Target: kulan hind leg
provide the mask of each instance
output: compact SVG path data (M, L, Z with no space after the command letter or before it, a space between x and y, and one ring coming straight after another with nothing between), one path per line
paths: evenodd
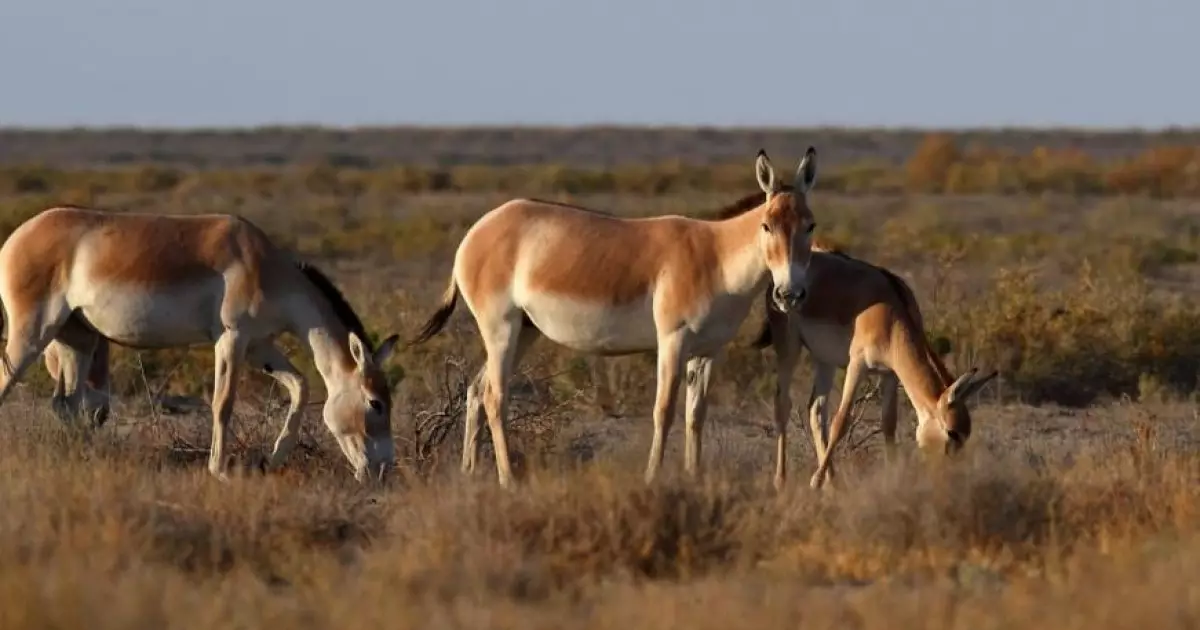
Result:
M653 412L654 432L648 461L645 473L645 481L648 485L654 481L663 461L666 441L673 423L682 370L685 364L683 348L683 332L673 332L659 337L657 355L657 389Z
M212 406L213 416L211 447L208 467L211 474L222 480L227 479L227 467L224 458L224 450L226 439L230 434L233 405L235 399L238 369L244 360L247 350L247 338L236 329L231 327L226 329L218 339L214 347L214 380Z
M710 382L713 362L713 358L697 356L688 360L685 365L686 375L685 420L685 459L684 466L685 474L694 479L699 477L702 472L701 464L703 432L707 414Z
M5 401L28 368L54 339L60 329L71 314L64 304L52 306L49 305L23 311L14 312L6 306L7 337L4 354L0 359L0 406Z
M506 488L512 487L514 481L505 429L508 404L508 387L511 377L517 366L517 357L522 327L522 321L514 313L492 319L477 318L487 355L482 396L491 434L494 449L499 485Z
M480 437L482 430L481 417L486 415L483 395L487 374L486 364L479 371L468 387L465 404L461 472L466 475L474 474L480 454ZM531 323L526 323L521 330L513 362L514 366L518 365L531 347L542 335Z

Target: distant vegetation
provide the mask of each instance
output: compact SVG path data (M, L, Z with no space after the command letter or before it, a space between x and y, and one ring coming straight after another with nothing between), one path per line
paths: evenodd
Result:
M376 168L401 165L426 167L544 165L555 164L573 168L656 163L675 160L696 166L750 161L760 147L777 156L800 155L806 145L817 145L824 165L846 165L865 161L895 166L905 162L931 134L922 130L810 128L770 128L746 129L620 127L537 128L447 128L391 127L344 130L324 128L266 128L247 130L144 131L128 129L38 131L0 128L0 163L40 163L63 166L89 166L146 163L184 167L225 168L290 165L319 162L341 167ZM1070 150L1082 152L1098 162L1126 159L1149 148L1171 145L1200 146L1200 129L1157 132L999 129L943 132L961 148L977 147L1025 156L1040 147L1055 151Z
M260 131L240 133L0 132L0 194L92 192L157 192L239 178L246 187L269 188L291 179L315 193L368 194L382 190L404 192L495 192L513 195L619 193L662 195L688 191L737 193L753 183L749 166L758 147L766 147L784 166L810 144L817 146L821 160L821 190L849 194L1012 194L1141 195L1163 198L1200 196L1200 134L1084 134L1063 132L877 133L817 130L809 132L638 131L597 129L561 131L529 130L332 132L328 131Z

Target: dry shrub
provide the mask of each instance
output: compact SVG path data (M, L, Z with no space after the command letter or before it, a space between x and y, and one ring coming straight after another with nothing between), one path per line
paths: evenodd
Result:
M945 188L952 168L961 158L960 152L953 138L947 134L930 134L925 138L905 164L908 188L913 191L939 193Z
M1108 172L1105 181L1108 190L1120 194L1140 194L1158 198L1177 196L1193 196L1200 191L1200 152L1193 146L1163 146L1149 149L1130 160L1116 166Z
M1046 549L1060 543L1063 502L1068 492L1057 479L1030 469L1018 457L998 457L985 453L953 466L929 468L931 464L904 460L883 473L876 472L812 506L793 508L781 518L780 554L773 563L777 570L797 571L823 581L876 580L881 573L924 574L951 569L966 560L982 562L996 570L1021 571L1039 564ZM1084 528L1067 534L1073 538L1086 538L1091 532Z
M437 573L443 573L453 582L461 582L462 571L479 576L479 588L498 588L506 592L522 590L525 596L545 596L564 589L592 585L606 579L680 579L737 566L763 552L761 528L770 522L759 519L764 507L752 493L722 483L698 487L670 482L647 488L631 472L590 468L577 471L536 471L523 491L513 494L490 487L446 494L437 511L421 513L416 522L404 521L401 529L411 542L440 550ZM416 588L436 588L427 576Z
M1021 167L1025 190L1030 193L1059 192L1077 195L1103 193L1103 183L1100 178L1100 169L1091 157L1082 151L1071 149L1061 149L1055 150L1039 147L1022 161Z
M1031 267L999 269L986 289L953 312L937 312L928 316L932 327L947 334L963 355L1004 370L1004 377L1026 401L1082 405L1094 402L1099 398L1138 394L1139 380L1148 374L1178 392L1191 392L1200 376L1200 366L1194 358L1200 350L1200 308L1174 296L1153 296L1145 281L1132 272L1101 274L1089 264L1083 264L1067 287L1051 291L1039 282L1036 271Z
M124 445L104 439L84 441L51 428L23 432L18 443L8 449L3 466L5 477L15 482L4 486L3 499L7 505L43 504L42 511L14 513L0 527L6 565L17 563L32 570L67 553L110 564L115 571L129 565L162 565L199 577L215 578L230 571L245 570L271 581L290 571L295 548L336 550L364 543L380 525L368 508L352 499L358 489L336 480L315 483L309 490L298 494L288 491L284 480L263 479L218 486L201 476L171 470L164 452L142 445ZM243 502L255 504L252 510L228 509ZM333 500L341 487L345 500Z

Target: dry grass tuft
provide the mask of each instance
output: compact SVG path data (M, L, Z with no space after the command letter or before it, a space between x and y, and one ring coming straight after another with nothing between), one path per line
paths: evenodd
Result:
M592 464L552 463L534 469L516 492L498 489L487 461L482 479L462 479L454 472L406 480L380 492L366 492L345 479L332 448L317 448L318 467L311 472L217 483L198 465L168 465L170 444L64 431L47 414L6 412L0 434L0 499L7 508L0 526L0 621L5 627L188 628L277 624L310 628L381 623L394 627L441 625L588 628L680 624L704 628L757 626L799 622L877 627L975 627L982 618L1005 624L1058 621L1121 628L1123 619L1159 624L1197 613L1188 560L1200 559L1200 469L1193 450L1145 451L1125 407L1113 407L1093 438L1014 449L1020 434L996 433L957 461L941 464L911 455L889 465L869 457L843 467L836 492L815 494L796 481L778 495L762 479L714 472L701 483L670 477L648 488L618 452ZM1159 430L1194 435L1179 409L1166 408ZM767 471L768 449L738 449L751 468ZM620 447L640 456L644 444ZM1106 604L1119 598L1126 602L1120 611Z

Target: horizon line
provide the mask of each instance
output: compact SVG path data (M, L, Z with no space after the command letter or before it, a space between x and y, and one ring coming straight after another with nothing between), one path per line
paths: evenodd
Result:
M158 133L238 133L276 131L335 131L342 132L417 131L680 131L710 131L731 133L758 132L796 132L811 131L862 133L948 133L952 134L975 133L1042 133L1133 134L1147 135L1200 132L1200 123L1190 125L1140 126L1136 125L1118 126L1055 124L1034 125L1030 124L960 125L879 125L815 124L805 125L654 123L468 123L391 123L369 124L303 123L267 123L231 125L147 125L113 124L59 125L0 125L0 133L51 133L74 132L108 133L121 132Z

